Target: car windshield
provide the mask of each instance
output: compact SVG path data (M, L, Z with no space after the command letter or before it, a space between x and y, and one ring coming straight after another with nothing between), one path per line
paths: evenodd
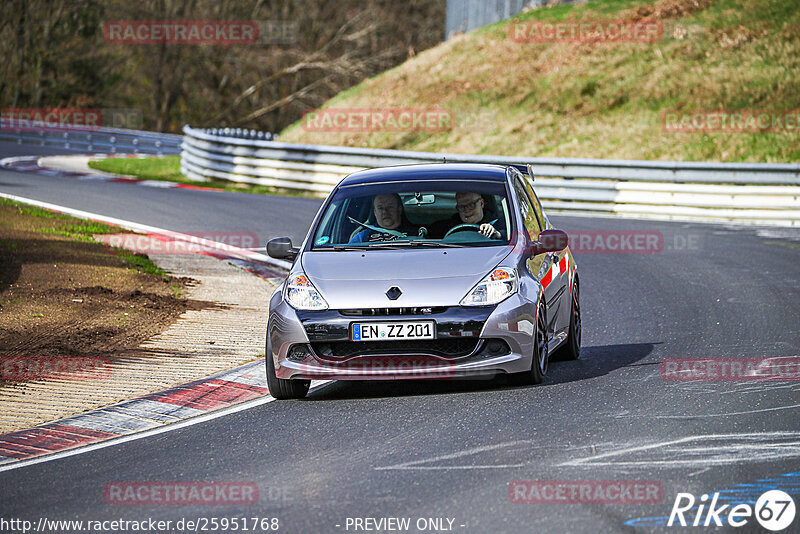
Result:
M425 180L346 186L339 188L320 219L311 244L313 250L365 250L422 247L474 247L506 245L513 230L506 187L504 182L480 181L474 180Z

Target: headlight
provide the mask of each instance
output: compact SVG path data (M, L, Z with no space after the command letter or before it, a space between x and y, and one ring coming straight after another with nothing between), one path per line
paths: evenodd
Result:
M460 304L466 306L480 306L497 304L516 292L517 288L517 277L514 269L506 268L496 268L490 273L467 294L462 300Z
M286 297L287 302L294 308L300 310L324 310L328 308L328 304L310 281L304 273L292 276L287 282Z

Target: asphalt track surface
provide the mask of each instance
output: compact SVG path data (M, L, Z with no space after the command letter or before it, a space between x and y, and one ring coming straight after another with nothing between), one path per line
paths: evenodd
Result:
M650 254L576 253L581 280L584 333L582 358L578 361L553 363L544 384L534 387L508 388L503 379L412 383L350 382L329 384L311 393L307 400L275 402L163 434L0 473L0 517L30 519L171 519L207 517L277 517L283 532L346 532L347 518L410 517L413 525L417 518L451 518L454 532L648 532L669 530L653 518L668 516L678 491L701 495L800 471L800 381L740 382L672 382L661 379L659 363L665 358L800 357L800 231L617 219L553 216L555 225L566 230L659 230L665 237L664 251ZM319 205L319 200L155 188L0 171L0 191L178 231L255 232L266 238L282 235L300 239ZM245 481L259 485L259 502L244 506L124 506L105 503L104 487L113 481ZM522 504L509 502L509 483L518 480L646 480L663 484L664 500L657 504ZM29 146L0 145L2 155L37 153ZM751 519L745 531L765 532ZM800 517L790 528L800 531Z

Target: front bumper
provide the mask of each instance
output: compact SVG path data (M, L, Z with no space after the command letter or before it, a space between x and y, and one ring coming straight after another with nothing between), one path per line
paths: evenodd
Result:
M277 378L286 379L376 380L461 378L530 371L535 307L518 293L495 306L398 309L358 310L330 310L319 312L299 312L290 307L277 293L271 302L268 332L272 352L266 356L274 359ZM435 320L436 341L388 341L358 342L350 340L350 325L355 322L416 321Z

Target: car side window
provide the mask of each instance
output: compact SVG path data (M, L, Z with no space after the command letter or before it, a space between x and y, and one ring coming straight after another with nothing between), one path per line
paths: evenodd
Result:
M539 222L540 228L545 229L546 227L543 210L539 199L534 190L529 176L525 175L523 182L530 198L532 202L535 213L536 211L536 216Z
M513 181L519 203L520 211L524 221L524 225L531 241L536 241L541 230L541 225L537 219L537 215L533 207L533 205L524 187L521 183L519 177L515 177Z

